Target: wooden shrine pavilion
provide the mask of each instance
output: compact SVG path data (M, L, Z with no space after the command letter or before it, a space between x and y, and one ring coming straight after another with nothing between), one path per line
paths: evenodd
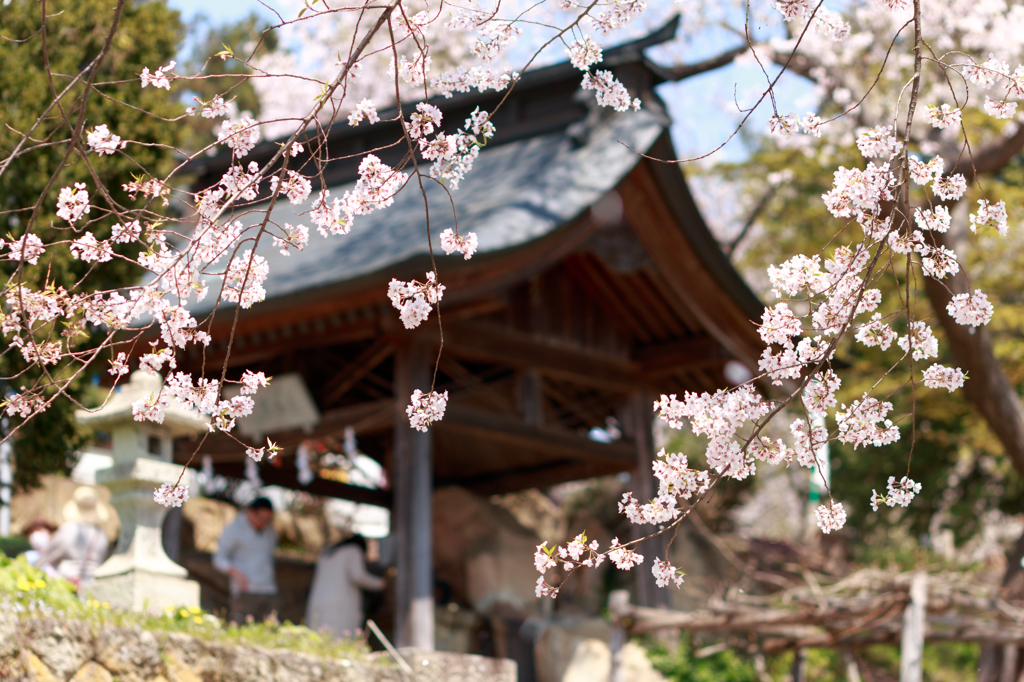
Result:
M526 73L492 119L498 131L453 196L460 233L476 232L480 249L473 259L438 256L439 279L447 288L439 311L444 333L435 387L451 395L445 417L426 434L411 430L405 412L413 388L428 390L440 346L437 311L418 330L405 330L385 294L391 278L421 280L430 268L422 195L411 185L398 194L394 206L357 219L350 234L324 239L314 233L306 250L284 257L268 243L257 250L269 261L268 300L240 313L229 360L229 378L247 368L273 375L300 374L320 416L304 429L265 433L285 450L259 467L265 483L390 507L398 547L395 634L399 644L433 648L431 493L434 486L458 485L486 495L629 471L651 471L653 395L727 387L723 367L731 360L755 369L762 345L750 320L760 318L763 307L731 266L705 225L678 166L645 160L637 151L661 159L675 158L668 131L669 117L653 88L668 77L644 56L644 49L672 38L675 23L646 38L605 52L604 64L644 103L640 112L617 113L596 106L592 94L580 91L580 72L566 62ZM355 429L360 449L384 465L391 486L372 491L320 476L302 486L294 462L297 446L307 439L341 438L346 426ZM401 134L397 122L384 121L369 128L336 125L327 137L328 155L340 160L324 168L325 186L337 197L354 183L361 153L387 146ZM198 353L178 359L185 370L219 374L235 310L221 306L203 368ZM493 112L506 92L438 98L446 124L456 128L476 107ZM217 473L242 477L245 452L225 436L210 436L201 452L212 457ZM429 186L430 230L437 255L440 231L453 226L451 204L442 189ZM194 164L198 188L216 184L231 158L224 154ZM305 205L276 204L272 221L306 224L317 188ZM611 416L623 424L621 439L592 439L592 428L605 428ZM279 147L270 140L249 153L257 161L266 161ZM376 152L386 164L398 164L402 151L393 147ZM188 462L196 444L179 442L175 461ZM635 478L639 496L652 492L650 475Z

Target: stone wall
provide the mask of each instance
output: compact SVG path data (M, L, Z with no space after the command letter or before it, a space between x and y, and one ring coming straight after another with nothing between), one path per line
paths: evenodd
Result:
M450 653L402 651L415 673L411 677L403 672L387 654L370 654L356 660L319 658L295 652L205 641L186 634L106 627L82 620L28 619L0 613L0 680L7 682L389 682L515 682L517 673L513 661Z

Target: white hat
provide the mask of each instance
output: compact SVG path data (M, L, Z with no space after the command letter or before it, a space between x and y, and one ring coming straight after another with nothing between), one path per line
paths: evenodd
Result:
M105 523L109 517L109 513L105 505L101 503L93 487L83 486L76 489L71 499L63 506L62 513L65 521L99 526Z

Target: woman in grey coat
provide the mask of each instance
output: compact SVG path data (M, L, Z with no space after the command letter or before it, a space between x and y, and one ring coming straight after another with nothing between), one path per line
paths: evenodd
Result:
M364 625L364 617L361 590L380 591L385 587L385 580L368 572L365 564L366 540L361 536L355 535L324 550L318 559L308 600L306 614L307 626L316 630L323 628L331 631L335 637L350 636Z

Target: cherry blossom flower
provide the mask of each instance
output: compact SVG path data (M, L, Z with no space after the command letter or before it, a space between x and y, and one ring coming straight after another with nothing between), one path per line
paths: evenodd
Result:
M350 113L347 120L350 126L356 126L364 120L367 120L371 125L379 122L379 117L375 105L371 99L363 98Z
M57 201L57 216L69 223L74 224L85 214L90 213L89 196L85 183L76 183L73 190L70 186L62 188Z
M944 388L951 392L955 391L963 386L966 376L960 368L951 368L938 364L934 364L923 372L925 386L934 389Z
M862 155L868 159L882 158L887 159L894 157L902 148L902 144L894 134L892 126L876 126L876 127L859 131L856 144Z
M600 70L592 74L588 72L584 75L581 87L585 90L595 90L598 105L609 107L616 111L623 112L629 109L640 110L641 103L639 99L630 100L629 94L625 87L613 75L610 71Z
M872 489L871 506L873 511L877 511L879 504L883 503L890 507L900 506L907 507L916 495L920 493L922 485L905 476L897 483L895 477L889 476L887 486L887 495L880 495Z
M279 181L281 186L281 191L289 200L293 204L298 204L303 202L311 193L312 187L310 180L304 177L295 171L287 170L286 178L282 183L277 175L270 178L271 191L276 193Z
M921 230L932 231L943 233L947 232L951 224L951 216L948 210L945 206L939 205L934 210L926 209L916 208L914 212L915 223Z
M189 490L187 486L181 486L168 483L164 483L154 491L154 501L159 504L166 507L181 507L189 498Z
M176 66L176 62L172 60L165 66L157 68L155 72L151 74L148 67L144 67L140 76L141 83L141 87L144 88L151 84L155 88L163 88L170 91L170 82L166 74L172 72Z
M543 575L550 569L556 567L557 563L551 555L551 549L547 549L547 540L536 547L536 551L534 555L534 564L537 571Z
M479 37L470 47L471 53L485 62L493 62L521 35L522 29L512 22L492 20L477 29Z
M602 48L589 36L584 36L583 38L570 44L567 49L572 65L579 70L586 71L591 65L602 62Z
M157 395L152 395L148 398L140 398L132 403L133 416L135 421L152 421L162 425L165 416L164 411L168 404L168 398L162 394Z
M11 394L7 399L0 403L8 416L18 416L26 420L33 415L43 411L45 407L44 401L40 398L26 393L26 386L21 386L20 393Z
M994 311L992 304L988 300L987 295L977 289L971 294L966 293L953 296L947 307L947 312L958 324L976 327L989 324Z
M684 580L684 574L673 566L670 562L656 557L652 565L652 572L655 578L658 587L666 587L673 581L677 587L681 587Z
M837 412L835 416L838 427L838 441L853 445L854 449L869 445L880 447L899 440L900 434L898 427L890 420L886 418L893 406L890 402L882 401L865 394L860 400L855 400L848 409L843 405L844 412Z
M955 274L959 272L960 268L959 264L953 251L943 246L930 248L926 255L922 259L922 268L925 275L941 279L950 274Z
M815 511L817 524L824 534L828 534L833 531L837 531L843 528L847 519L847 515L841 502L831 502L829 506L819 505Z
M124 352L119 352L116 358L110 361L111 366L108 373L116 377L128 374L129 370L127 359L127 354Z
M997 102L986 96L984 107L985 113L998 119L1012 119L1015 115L1017 107L1017 102L1007 101Z
M9 243L9 257L13 260L23 261L31 265L37 264L39 258L45 251L42 240L36 235L27 232L21 239L15 240Z
M431 89L447 98L451 98L454 92L466 93L473 89L483 92L490 90L501 91L508 87L510 83L519 78L519 72L502 72L483 67L471 67L459 66L455 71L447 71L436 77L432 78L430 85Z
M833 370L829 369L815 375L808 384L802 396L802 400L809 417L813 419L825 416L826 410L838 404L835 395L841 385L841 380Z
M112 155L119 149L124 149L127 143L121 141L120 137L110 132L106 123L98 126L92 131L87 134L87 143L91 151L101 155Z
M926 163L921 161L917 156L911 155L909 158L909 171L911 179L918 185L927 185L942 177L945 167L945 162L941 157L935 156Z
M436 275L432 271L427 273L425 284L414 280L403 282L393 278L389 286L388 296L394 307L400 311L400 317L406 329L412 329L428 318L431 307L442 299L445 287L436 281Z
M993 227L1002 236L1006 236L1008 230L1006 209L1004 201L1000 201L993 205L983 199L978 201L979 207L977 213L970 214L970 227L971 231L976 233L979 227Z
M267 387L269 380L262 371L254 373L247 368L240 379L242 386L239 392L244 395L252 395L256 393L260 387Z
M239 303L242 308L249 308L255 303L265 300L266 292L262 285L269 274L269 266L263 257L252 253L250 248L241 255L234 258L228 268L224 278L224 287L223 296L225 300Z
M244 157L254 148L260 138L259 124L244 113L238 121L226 121L221 125L217 143L223 143L231 149L235 157Z
M807 112L809 113L798 122L806 133L820 138L821 134L822 119L812 112Z
M957 108L951 109L948 104L942 104L940 108L929 104L926 110L926 118L934 128L945 129L955 126L959 126L962 121L962 115L961 110Z
M631 549L620 545L617 537L612 539L611 544L611 549L608 553L608 557L616 567L621 570L629 570L633 567L642 564L644 557Z
M412 428L421 431L426 432L431 424L442 420L446 408L448 397L448 392L438 393L434 391L423 393L419 389L415 389L411 397L411 402L406 411Z
M961 174L957 174L950 176L936 179L932 186L933 192L940 198L945 201L954 200L959 200L966 191L967 185L965 177Z
M229 115L230 108L221 95L217 95L207 104L205 104L201 112L201 116L205 118L215 118Z
M284 233L284 237L273 236L272 239L274 246L279 248L281 255L290 256L290 247L294 246L301 252L308 243L309 237L309 228L303 225L293 226L285 222L283 229Z
M557 597L559 590L547 584L542 576L537 581L535 591L536 597L541 598L545 596L549 596L553 598Z
M134 220L124 224L115 224L112 229L111 241L115 243L129 243L138 239L141 234L141 226L139 220Z
M912 358L916 361L937 357L938 353L938 343L930 327L922 321L916 321L911 324L911 331L908 335L898 338L897 345L905 352L910 352L911 347L913 347Z
M774 135L782 135L789 136L798 131L800 123L799 118L794 114L787 114L780 116L776 114L769 119L768 126L769 132Z
M803 330L801 322L792 312L787 303L782 302L771 308L766 308L762 316L762 322L759 328L759 333L763 341L767 344L778 344L788 348L793 346L792 337L801 335Z
M440 234L442 248L448 256L458 251L463 254L465 260L469 260L477 250L478 242L476 233L469 231L465 237L457 236L450 227Z
M105 241L98 241L92 233L87 232L83 237L73 241L70 246L70 250L74 258L87 262L106 262L111 260L113 256L113 252L109 243Z

